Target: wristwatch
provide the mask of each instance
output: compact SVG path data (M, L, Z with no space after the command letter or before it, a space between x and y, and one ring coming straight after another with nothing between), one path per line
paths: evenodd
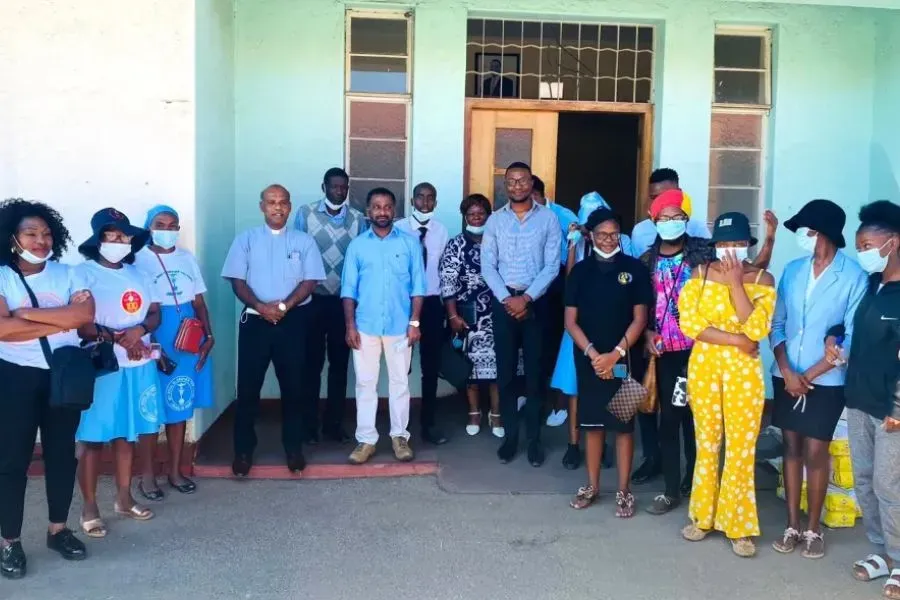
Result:
M420 327L420 321L416 320L412 320L408 322L411 327L418 328Z
M627 353L625 349L624 349L620 346L616 346L615 349L620 355L620 356L624 358L625 357Z
M282 312L286 312L287 308L286 304L283 302L279 302L277 306L278 309Z

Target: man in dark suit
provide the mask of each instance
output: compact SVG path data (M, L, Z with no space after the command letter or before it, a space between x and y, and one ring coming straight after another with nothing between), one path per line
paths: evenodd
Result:
M482 84L482 97L509 98L514 97L514 81L510 78L501 76L502 68L501 60L493 59L490 63L490 73L484 77Z

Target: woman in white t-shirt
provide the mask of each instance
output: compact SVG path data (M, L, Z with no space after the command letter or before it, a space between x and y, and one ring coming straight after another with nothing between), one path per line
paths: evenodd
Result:
M40 429L49 519L47 546L69 561L86 558L86 548L66 526L73 492L77 462L75 456L75 433L81 413L75 409L50 406L50 367L42 346L44 339L50 352L60 347L80 344L75 329L93 320L94 304L91 294L69 267L55 262L66 250L70 238L59 214L44 204L13 198L0 204L0 364L0 380L4 385L0 400L0 555L0 575L14 580L26 575L26 558L20 541L28 469L33 455L36 435ZM37 300L37 306L32 302L29 288Z
M93 404L83 415L75 438L84 446L79 480L84 500L81 529L91 537L103 537L108 533L95 499L103 446L111 441L114 450L117 492L114 509L117 514L140 521L151 519L154 513L134 501L131 490L134 445L141 436L157 436L162 408L156 362L151 358L150 335L160 324L159 298L155 294L155 289L133 265L135 253L146 244L149 234L146 230L131 225L127 217L112 207L96 212L91 221L93 235L77 249L88 260L76 268L90 285L96 305L95 322L81 328L79 332L83 339L113 342L119 370L97 378Z
M159 375L163 409L162 422L165 426L169 453L168 484L183 495L196 492L196 484L182 474L181 469L186 423L193 415L195 409L212 407L212 364L207 360L214 343L208 310L204 298L206 288L197 260L191 252L176 246L180 229L179 215L171 206L159 205L149 210L145 223L151 234L151 244L137 252L134 264L149 280L161 302L161 324L154 336L165 354L175 364L172 373ZM157 483L154 468L154 452L158 442L152 435L141 440L139 455L142 478L137 490L147 499L153 501L163 500L164 495ZM182 320L194 317L201 322L205 335L198 355L175 349L175 342Z

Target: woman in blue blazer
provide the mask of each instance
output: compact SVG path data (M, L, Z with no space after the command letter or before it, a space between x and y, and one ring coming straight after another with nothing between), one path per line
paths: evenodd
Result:
M842 232L846 219L844 211L836 204L827 200L813 200L804 206L797 215L785 222L785 227L795 233L797 243L807 255L787 264L780 280L770 339L776 361L772 368L775 397L773 424L782 429L784 437L784 479L789 523L782 536L772 544L775 550L787 554L802 545L804 558L824 557L825 547L819 521L828 485L830 464L828 447L844 407L844 386L846 371L843 365L831 363L826 357L825 342L828 328L842 324L846 332L844 346L848 348L853 331L853 316L866 290L867 276L858 264L839 250L846 245ZM800 506L804 466L808 489L808 523L802 528Z

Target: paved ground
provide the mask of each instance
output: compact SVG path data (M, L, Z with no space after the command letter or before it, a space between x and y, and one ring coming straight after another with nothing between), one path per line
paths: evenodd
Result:
M17 583L0 580L0 599L168 599L177 598L428 600L459 599L521 600L571 598L724 599L739 594L742 600L880 598L880 586L856 583L849 575L848 565L869 551L860 528L829 533L829 555L821 561L807 561L798 556L779 557L765 543L759 557L748 561L733 557L721 537L692 545L678 538L685 511L658 519L642 514L627 523L615 519L609 497L585 512L569 510L567 494L450 493L434 478L337 481L200 481L200 491L192 497L171 497L158 507L158 518L145 524L111 518L109 538L90 542L91 559L82 563L64 563L43 547L43 481L31 480L24 540L30 559L30 577ZM760 492L762 519L768 538L781 529L783 505L769 492ZM112 489L106 480L101 507L111 510ZM638 502L649 503L650 495L641 495Z

